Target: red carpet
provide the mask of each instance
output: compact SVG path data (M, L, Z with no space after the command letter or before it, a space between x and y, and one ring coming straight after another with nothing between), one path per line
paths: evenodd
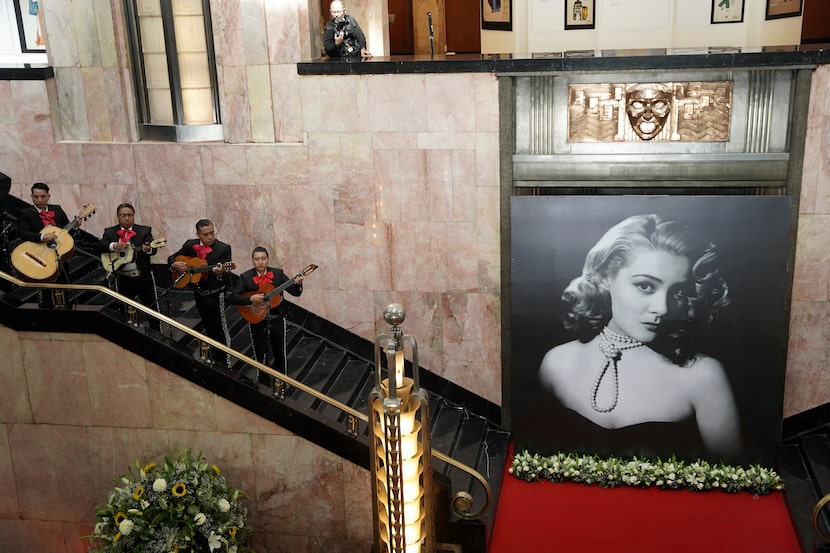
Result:
M749 493L732 494L715 491L696 493L683 490L667 490L620 487L611 489L572 483L524 482L506 473L506 466L489 553L722 553L802 553L801 547L789 517L782 493L778 492L755 498Z

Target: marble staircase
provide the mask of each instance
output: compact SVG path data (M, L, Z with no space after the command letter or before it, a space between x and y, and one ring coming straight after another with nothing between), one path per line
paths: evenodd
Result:
M130 325L120 304L107 294L88 290L68 292L69 309L37 309L37 289L20 288L0 278L0 323L16 330L67 331L95 333L274 422L292 432L362 467L369 469L369 437L366 423L351 424L347 413L290 385L282 398L274 397L271 390L256 381L255 369L239 360L226 367L224 363L200 360L199 339L164 323L160 332L150 329L145 322ZM438 542L461 545L464 552L486 552L496 506L510 435L500 424L500 407L422 368L420 385L428 391L432 449L469 466L484 477L492 493L489 503L483 485L468 473L438 459L432 460L437 495L436 534ZM288 309L288 376L362 413L366 413L369 393L375 382L373 343L288 301ZM164 266L154 268L160 298L158 311L197 331L202 327L190 291L169 288L170 274ZM76 238L76 251L69 263L69 279L74 284L106 285L107 274L95 252L95 238L82 232ZM247 356L250 352L247 324L233 305L225 310L234 349ZM451 497L463 491L474 498L469 513L483 513L477 520L466 520L450 510ZM11 266L0 269L11 272Z

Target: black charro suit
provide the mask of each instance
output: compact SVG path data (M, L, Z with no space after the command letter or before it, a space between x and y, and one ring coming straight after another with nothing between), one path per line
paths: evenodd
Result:
M252 357L263 363L268 365L267 346L269 342L273 351L274 362L269 366L281 372L285 372L285 324L283 316L286 310L286 305L282 303L260 322L250 325L252 344L254 351ZM236 305L251 305L251 296L244 293L258 291L261 287L253 280L258 274L254 267L241 274L235 285L232 293L229 297L229 303ZM271 272L273 276L270 283L265 283L277 287L291 280L282 269L268 266L265 273ZM290 285L285 291L295 296L300 296L303 290L302 282ZM269 376L264 383L271 384L273 379Z
M200 272L198 281L195 285L192 281L189 287L193 290L197 309L204 325L206 334L213 339L226 345L230 345L230 338L224 316L224 292L225 288L224 275L220 278L212 271ZM210 250L204 261L210 266L231 262L231 246L216 239ZM168 257L168 266L176 261L176 257L183 256L190 258L199 257L193 246L201 244L200 239L192 239L186 241L178 251ZM217 357L218 352L214 351L214 359L226 357L225 356Z
M33 205L25 207L19 211L17 223L18 229L18 237L24 241L41 242L41 231L45 226L39 214L39 210ZM54 212L55 226L65 228L69 223L68 217L60 205L54 204L47 204L47 210Z
M36 206L31 205L21 209L18 213L17 226L18 238L23 241L41 242L41 232L45 226ZM47 211L54 211L54 227L66 228L70 222L68 217L59 204L47 204ZM53 290L50 294L40 290L38 294L38 302L41 307L52 307L60 304L59 296L60 292ZM55 283L68 283L69 279L66 261L61 261Z
M115 271L117 291L123 295L131 299L138 297L140 302L146 306L151 306L157 309L155 287L151 271L151 256L156 253L156 249L152 249L149 253L144 253L142 245L153 241L152 230L149 226L134 224L131 228L136 234L130 238L129 242L134 248L133 263L124 265L117 271ZM121 241L117 232L123 228L120 224L105 229L103 236L99 241L99 246L101 253L108 253L113 252L113 243ZM158 319L150 318L150 327L159 330ZM105 267L109 272L112 267Z

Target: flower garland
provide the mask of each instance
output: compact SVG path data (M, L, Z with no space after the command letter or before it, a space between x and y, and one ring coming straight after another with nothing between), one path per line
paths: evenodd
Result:
M247 494L230 486L216 465L209 465L200 454L193 456L189 450L185 450L176 457L167 456L162 466L150 463L142 467L136 460L137 475L130 466L129 473L121 476L124 486L115 488L97 512L97 522L93 534L86 537L96 543L91 551L102 553L187 552L218 551L232 553L249 549L243 543L252 530L246 523L247 509L238 501Z
M522 480L532 482L544 478L552 482L568 481L587 484L597 484L603 487L631 486L640 487L656 486L662 489L687 489L693 491L720 490L727 492L747 491L755 495L764 495L784 488L784 482L775 471L753 464L747 468L722 464L713 464L700 459L690 464L672 457L666 461L635 458L627 459L612 457L605 459L594 456L561 453L548 457L528 453L526 450L514 456L509 473Z

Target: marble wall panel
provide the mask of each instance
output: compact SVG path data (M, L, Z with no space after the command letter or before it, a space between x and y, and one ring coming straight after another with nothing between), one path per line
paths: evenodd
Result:
M248 90L252 140L256 143L273 143L275 139L273 109L271 94L271 79L270 66L266 64L246 65Z
M95 359L95 363L88 363L88 383L89 395L92 408L92 421L95 426L116 425L120 427L146 428L150 426L151 418L149 391L145 363L143 359L133 356L127 355L125 350L108 342L101 341L83 344L84 355L86 359ZM117 412L117 422L111 419Z
M85 170L83 178L80 182L88 184L127 186L135 186L137 182L133 150L131 146L126 144L87 144L82 146L82 163ZM138 198L133 198L133 203L138 204ZM118 204L114 204L112 212L115 212L114 208Z
M0 325L0 349L3 353L4 368L0 373L0 421L12 423L32 423L33 419L25 374L22 351L18 342L18 334Z
M92 4L94 12L96 45L100 59L99 64L105 68L117 68L119 64L118 52L116 38L116 33L120 33L119 40L123 39L123 13L120 3L113 4L106 0L93 0Z
M429 101L426 92L426 77L422 75L381 75L368 78L366 94L363 98L361 116L361 128L374 132L428 132L427 118L427 106Z
M426 92L427 106L426 111L427 129L431 132L471 132L476 130L476 112L477 104L475 100L476 90L475 84L476 78L474 74L465 74L461 75L437 75L426 80Z
M8 433L9 448L14 466L16 484L22 519L33 520L79 521L88 511L89 506L100 500L92 494L93 475L90 469L89 456L85 428L81 426L47 424L19 425L11 426ZM45 551L57 551L57 549L49 549Z
M240 2L241 20L241 29L245 55L245 66L268 64L268 33L263 0L255 0L246 2Z
M249 185L246 146L227 146L209 145L202 148L204 185L214 184L225 185Z
M60 128L59 139L66 140L84 141L90 139L89 119L87 99L89 96L84 87L83 70L79 67L69 66L71 67L55 67L55 84L59 92L56 98L60 116ZM68 91L84 91L78 94L69 94ZM90 106L95 104L90 97Z
M76 36L76 45L79 61L80 68L101 68L102 63L97 24L94 2L72 2L71 24Z
M20 344L33 418L37 424L64 424L89 425L92 421L90 401L87 391L87 380L86 367L82 344L78 342L52 340L50 336L35 337L30 335L32 339L21 340Z
M451 212L448 220L459 222L474 221L477 210L476 205L475 166L475 150L453 150L452 155L452 181L449 187L451 194Z
M241 9L240 2L229 2L222 0L211 0L210 5L216 60L218 66L244 65L244 47L242 27Z
M827 391L830 387L830 374L827 370L827 345L830 340L830 304L826 301L794 301L791 308L790 329L787 362L787 371L785 376L784 417L790 416L810 408L827 403Z
M111 124L109 117L108 102L101 102L101 98L106 98L109 92L107 86L103 68L99 67L83 68L81 72L87 105L84 110L88 117L87 125L89 133L86 139L92 141L112 141Z
M489 337L500 330L492 324L498 319L500 308L499 302L490 294L460 294L448 293L443 296L444 323L443 330L445 377L463 387L473 391L497 404L501 403L501 391L492 387L490 383L501 379L501 371L489 360L500 357L501 351L499 344L492 341Z
M390 246L393 228L393 224L382 221L373 221L363 226L364 234L363 242L365 249L364 253L366 265L365 269L366 275L365 290L392 290L392 274L391 270L392 260L390 253Z
M276 141L281 143L294 142L302 142L304 138L301 113L302 109L299 83L300 79L297 73L295 64L271 65L271 88L273 99L275 134Z
M308 41L304 31L309 27L301 25L301 17L300 12L307 13L307 9L302 9L297 2L290 1L278 2L265 2L264 8L264 18L267 30L267 49L268 61L270 65L289 64L293 65L297 59L302 59L302 45ZM273 31L280 28L279 32Z
M323 99L330 96L322 94L321 87L330 86L332 90L335 88L328 77L314 76L309 76L300 79L299 86L299 93L302 100L301 104L302 108L302 125L305 131L312 133L326 132L326 117L329 106ZM337 132L335 129L331 132Z
M454 171L453 154L456 150L432 150L427 152L426 159L426 166L427 172L425 176L423 195L427 205L427 211L424 217L415 218L431 221L453 221L453 195Z
M12 520L0 519L0 544L14 544L3 550L9 553L27 553L36 551L41 552L65 552L65 548L63 526L62 522L21 520Z
M367 261L364 255L365 251L364 244L364 226L346 223L336 225L335 231L337 244L337 261L338 273L338 285L344 289L364 289L367 281L366 271Z
M348 462L326 453L313 444L289 436L258 436L253 438L254 463L257 467L257 504L260 518L259 522L271 542L290 536L313 536L345 537L347 520L354 514L345 512L343 464Z
M225 141L234 144L251 142L252 138L250 124L250 112L248 108L249 99L247 85L247 72L244 65L223 65L221 69L223 94L222 99L222 116L223 130Z
M185 381L162 369L151 366L148 369L148 384L152 422L152 428L188 430L215 431L217 425L214 412L212 408L213 394L190 382ZM197 417L191 416L195 413L199 413Z
M49 61L52 66L59 67L80 67L80 58L78 50L76 32L65 32L74 28L75 21L73 11L74 2L70 0L49 0L48 9L43 10L44 30Z
M488 73L480 73L474 75L473 89L475 92L475 131L478 133L498 133L499 129L498 79L495 75Z
M20 509L9 443L8 430L14 425L8 424L0 424L0 489L4 489L4 493L0 495L0 522L3 519L16 519L20 517ZM1 537L0 538L0 543L4 543ZM5 417L0 420L6 420Z
M476 169L475 182L477 186L486 186L497 187L500 185L499 162L499 137L498 133L493 132L489 133L479 133L476 135L475 154L475 165Z
M830 239L830 215L802 214L799 219L798 232L798 242L795 254L793 291L793 300L818 301L827 301L830 296L828 289L830 285L830 251L826 248Z

